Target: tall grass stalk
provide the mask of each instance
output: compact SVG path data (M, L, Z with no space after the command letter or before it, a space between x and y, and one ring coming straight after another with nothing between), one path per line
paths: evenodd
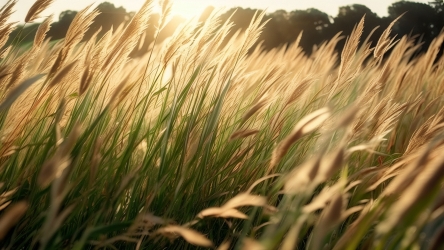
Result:
M374 48L361 37L365 16L347 39L343 53L339 56L334 48L343 37L338 35L322 44L308 57L299 46L299 40L285 47L264 51L258 38L266 22L263 12L257 12L244 32L233 33L231 20L222 24L216 11L203 24L193 19L181 25L171 37L162 43L156 43L144 56L129 58L131 52L138 46L156 2L148 0L129 24L85 40L84 34L99 12L88 7L78 13L70 27L66 38L50 46L46 37L52 18L48 18L40 27L33 46L21 54L7 52L9 48L0 48L0 129L0 245L5 249L186 249L205 248L234 249L413 249L422 248L437 249L443 230L442 156L444 119L443 57L438 57L444 34L438 36L427 53L411 58L418 48L409 37L391 38L392 22ZM9 35L13 24L6 22L16 1L9 1L0 12L0 34ZM171 1L161 1L162 11L157 33L165 26L171 9ZM53 1L37 1L26 20L31 21Z

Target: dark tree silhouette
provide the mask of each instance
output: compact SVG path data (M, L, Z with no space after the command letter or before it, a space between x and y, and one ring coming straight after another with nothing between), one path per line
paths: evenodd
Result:
M380 26L369 39L374 45L386 27L397 17L405 13L393 28L392 34L400 37L406 35L416 36L419 41L423 42L422 50L426 50L431 42L442 30L444 26L444 0L435 0L427 4L404 1L398 1L388 7L389 16L385 17L380 17L364 5L357 4L340 7L336 16L332 17L316 9L298 10L290 11L280 10L267 14L263 21L268 21L259 39L262 43L263 48L267 50L293 43L303 30L303 34L300 45L307 54L311 53L314 46L330 39L340 31L345 36L350 35L351 31L365 14L365 25L361 41L368 37L375 27ZM117 7L106 1L97 7L100 12L85 35L86 40L101 27L100 37L112 27L116 28L120 25L126 25L133 16L135 12L128 12L122 7ZM253 9L234 8L219 16L223 23L231 16L231 20L234 24L231 33L225 38L226 42L238 31L244 31L248 27L253 16L257 10ZM77 12L68 10L61 13L57 22L53 23L47 36L54 40L63 38ZM159 19L159 14L153 14L150 18L148 27L139 47L130 55L137 56L147 52L150 44L154 41ZM25 28L19 26L10 36L10 41L19 34L19 30L21 30L20 42L32 42L39 24L27 24ZM160 43L174 32L178 25L186 20L179 17L173 17L158 36L156 42ZM199 18L203 23L213 11L214 7L208 7ZM337 46L337 51L341 51L345 41L343 39Z
M444 11L444 0L438 0L428 3L433 7L434 7L436 12L442 14ZM443 17L444 19L444 16L442 16Z
M113 3L105 2L98 5L97 8L100 13L94 20L94 21L90 28L85 35L86 39L89 39L91 35L101 28L101 32L99 33L99 37L103 35L107 31L113 27L115 29L122 24L127 23L131 17L131 13L127 13L123 7L116 7Z
M231 20L234 24L234 25L231 31L227 36L222 44L226 44L229 40L235 33L239 31L241 32L245 31L248 27L253 17L257 10L248 8L247 9L239 8L233 8L224 13L220 16L222 23L226 22L231 16ZM266 31L264 29L264 31L261 35L260 40L263 40L264 37L270 37L266 35ZM266 19L262 20L265 21Z
M290 43L296 39L297 35L298 35L296 30L292 30L293 27L291 25L289 20L290 18L290 13L284 10L278 10L274 12L267 15L267 18L271 18L271 20L275 23L275 27L268 27L267 25L267 28L271 28L276 30L276 32L280 34L282 41L280 41L280 45L282 43Z
M285 10L281 10L267 15L265 18L269 20L265 27L260 39L263 39L263 44L264 48L268 50L281 46L294 40L292 36L292 30L290 24L288 20L288 14Z
M66 10L68 11L63 11L59 16L59 21L52 24L51 28L48 32L47 36L52 38L50 39L55 40L61 39L65 37L68 29L73 20L77 13L78 12L74 11Z
M328 39L328 30L331 24L329 17L326 13L320 11L312 8L304 11L300 10L293 11L289 13L289 21L291 29L291 40L293 41L298 37L299 33L303 31L303 35L301 40L300 45L307 53L311 53L312 48L315 44L319 44Z
M389 18L380 18L377 14L373 12L367 7L363 5L357 4L346 6L340 7L337 16L333 18L333 23L329 32L329 37L331 37L339 32L346 36L350 35L356 24L365 16L365 23L361 41L362 43L367 37L374 46L378 40L384 29L388 26L391 21ZM337 49L341 51L345 43L345 38L337 44ZM371 33L376 27L378 27L371 36L369 37Z
M392 4L388 9L389 14L389 18L393 19L405 13L393 29L396 34L400 37L406 35L410 35L412 36L417 35L419 41L423 42L422 51L426 50L434 38L439 34L443 27L443 22L442 13L437 13L436 9L429 5L421 3L400 1Z

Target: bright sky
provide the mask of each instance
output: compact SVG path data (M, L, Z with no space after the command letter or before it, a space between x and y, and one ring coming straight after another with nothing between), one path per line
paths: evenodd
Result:
M215 7L224 7L228 9L233 7L237 7L261 9L266 9L270 12L280 9L289 11L298 9L303 10L310 8L316 8L332 16L337 16L339 6L351 5L356 3L365 5L380 16L387 16L387 7L391 4L400 0L173 0L174 3L173 14L177 14L187 18L200 14L207 6L211 5ZM113 3L117 7L123 6L128 11L136 11L143 4L144 0L55 0L48 10L41 15L48 15L54 13L56 18L62 10L79 10L93 3L97 4L106 1ZM12 20L22 22L29 8L36 0L18 0ZM414 0L417 2L427 3L432 0ZM0 0L0 9L2 4L7 0Z

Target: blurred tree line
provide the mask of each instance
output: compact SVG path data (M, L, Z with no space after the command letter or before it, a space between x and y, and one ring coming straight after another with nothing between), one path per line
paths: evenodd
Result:
M444 0L437 0L428 4L405 1L399 1L388 6L388 17L380 17L364 5L357 4L340 7L336 17L332 17L316 9L298 10L290 11L280 10L267 14L265 20L270 19L266 26L259 40L264 40L263 45L264 49L268 50L294 42L302 30L303 34L300 45L306 53L310 54L316 45L328 40L339 32L345 35L349 35L356 24L365 14L365 26L362 40L368 36L375 27L380 26L371 36L369 41L375 44L386 27L397 17L405 13L393 28L392 34L396 34L399 37L406 35L413 37L423 44L422 51L426 50L433 39L440 33L444 26ZM97 6L100 13L85 36L85 40L102 27L99 35L102 35L112 27L116 28L120 25L129 22L135 12L128 12L122 7L116 7L107 1ZM239 29L246 30L256 10L252 9L233 8L221 15L222 21L226 20L232 15L232 20L235 24L231 35ZM69 26L77 12L68 10L61 13L58 21L53 23L47 36L54 40L60 39L65 36ZM147 51L148 46L153 42L156 25L159 19L159 14L154 14L150 19L150 23L138 51ZM180 23L185 22L183 18L173 17L159 36L158 43L173 33ZM32 42L39 24L26 24L21 36L23 42ZM199 19L203 21L208 17L213 8L208 7ZM340 51L345 42L344 38L336 48ZM11 40L18 34L20 26L11 35Z

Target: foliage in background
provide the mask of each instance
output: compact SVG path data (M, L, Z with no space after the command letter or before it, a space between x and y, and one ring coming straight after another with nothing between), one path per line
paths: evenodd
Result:
M399 37L408 35L415 39L415 43L423 43L418 53L425 52L434 38L436 38L444 27L443 2L439 0L428 4L405 1L399 1L391 4L388 8L389 15L385 17L380 17L367 7L359 4L341 6L338 10L338 14L334 17L315 9L299 10L290 11L280 10L265 15L264 20L272 19L264 27L259 39L262 43L262 48L269 50L295 42L302 30L304 34L298 45L304 49L304 53L311 54L315 48L324 42L331 40L337 33L341 32L345 35L350 35L355 25L365 14L366 22L362 36L365 38L369 36L369 40L374 47L382 33L394 19L403 14L405 14L392 29L393 34ZM96 7L100 12L85 35L85 40L89 40L95 32L100 29L99 38L113 27L117 28L121 24L126 25L134 13L128 12L122 7L116 7L108 2L103 2ZM230 19L234 24L232 30L225 39L227 41L234 35L237 30L246 30L254 13L259 10L251 9L233 8L220 15L222 23ZM61 39L65 36L69 26L77 12L68 10L61 13L58 21L54 22L51 28L48 32L48 36L55 40ZM160 16L153 12L145 35L141 38L140 45L133 51L132 56L139 56L146 52L155 39L156 30L155 26ZM157 43L171 35L178 26L186 21L177 15L169 21L167 25L156 38ZM10 42L21 31L22 41L32 41L39 24L26 24L23 33L20 26L12 33ZM208 7L201 15L200 20L204 22L214 8ZM341 53L345 41L341 39L336 46L336 50ZM372 30L379 27L376 31Z

